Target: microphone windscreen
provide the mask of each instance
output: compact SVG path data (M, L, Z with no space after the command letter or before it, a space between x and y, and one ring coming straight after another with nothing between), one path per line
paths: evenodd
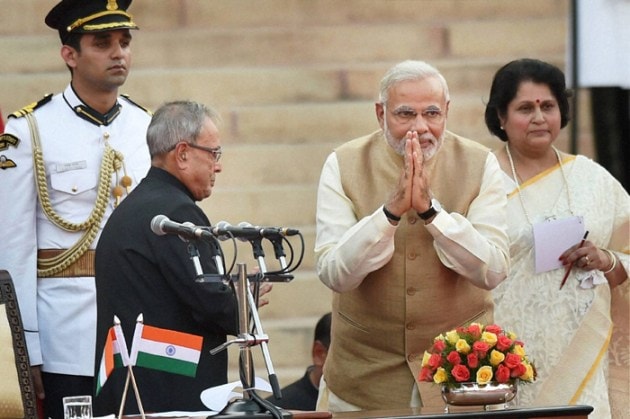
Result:
M168 221L169 221L168 217L164 215L157 215L152 219L151 224L151 231L157 235L164 235L167 234L163 231L162 226L163 222Z

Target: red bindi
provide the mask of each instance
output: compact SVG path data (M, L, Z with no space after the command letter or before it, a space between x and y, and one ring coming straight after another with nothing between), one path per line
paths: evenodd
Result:
M540 99L536 99L536 103L539 104L540 103Z

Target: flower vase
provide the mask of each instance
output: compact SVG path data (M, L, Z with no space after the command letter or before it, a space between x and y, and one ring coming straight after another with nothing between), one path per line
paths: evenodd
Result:
M484 406L484 410L505 409L505 404L513 400L516 395L517 387L515 382L502 383L492 382L481 384L474 382L464 382L454 386L442 385L441 390L442 399L446 402L445 411L448 414L450 406Z

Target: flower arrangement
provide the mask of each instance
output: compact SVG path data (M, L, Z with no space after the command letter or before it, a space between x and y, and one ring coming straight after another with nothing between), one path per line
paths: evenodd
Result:
M431 348L424 353L419 380L433 382L445 385L449 387L457 387L460 383L473 382L484 384L491 382L506 383L519 379L524 382L533 382L536 377L536 370L534 364L528 359L524 349L524 344L518 340L514 333L505 331L499 326L494 324L485 326L478 323L473 323L467 327L460 327L449 331L436 337Z

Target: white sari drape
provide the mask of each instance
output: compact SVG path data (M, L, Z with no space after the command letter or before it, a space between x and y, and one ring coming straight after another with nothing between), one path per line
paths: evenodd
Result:
M523 204L532 223L574 215L583 216L589 234L588 239L600 247L613 250L628 273L630 269L630 198L621 185L599 165L583 156L565 158L563 165L568 183L569 199L560 166L556 166L521 184L521 198L514 182L506 173L504 177L508 203L508 219L511 244L510 252L512 264L511 272L507 279L494 290L496 323L515 332L525 344L525 350L537 367L538 377L536 383L520 385L518 399L520 405L549 405L586 404L594 407L593 418L623 418L629 410L628 403L630 360L629 350L630 340L628 327L630 290L630 280L610 291L607 283L588 289L580 288L576 275L581 271L575 266L562 290L558 288L565 271L561 269L536 274L534 264L533 231L523 209ZM604 275L599 271L590 271L595 275Z

